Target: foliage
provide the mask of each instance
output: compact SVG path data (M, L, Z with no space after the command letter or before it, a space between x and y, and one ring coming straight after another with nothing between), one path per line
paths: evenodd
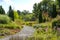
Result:
M33 7L33 12L36 18L38 18L38 6L36 2Z
M39 23L42 23L43 22L42 13L41 11L39 14Z
M20 20L27 21L35 21L36 19L33 13L29 13L25 15L21 14L19 17Z
M41 23L47 20L49 19L43 18L42 14L43 16L44 14L43 13L47 12L48 13L48 17L55 18L57 16L57 12L56 9L57 11L56 6L54 3L55 3L54 0L45 0L41 1L41 2L37 4L36 2L33 7L33 12L36 18L38 15L39 19L38 17L39 21L39 23Z
M1 24L0 25L0 36L6 36L15 34L21 30L21 28L20 27L15 25L16 26L14 26L10 24L3 24L5 25Z
M18 15L20 15L21 14L20 10L17 10Z
M57 36L56 32L52 31L52 26L51 22L45 22L47 23L42 23L38 25L34 26L36 30L33 36L35 39L48 40L57 40Z
M56 27L54 28L56 29L58 29L56 28L60 26L60 19L54 19L56 20L52 21L52 28Z
M35 32L34 35L32 35L32 37L27 38L27 40L57 40L57 31L55 30L53 31L53 29L52 28L54 28L56 26L57 29L57 25L59 27L60 26L60 16L59 19L55 17L57 16L57 11L56 10L57 10L57 5L55 4L56 2L53 1L53 0L42 0L40 3L35 3L33 7L33 13L31 13L28 11L27 10L24 10L22 12L19 10L16 11L12 9L12 7L11 6L9 7L8 16L7 15L0 15L0 35L3 35L4 36L4 35L10 35L10 33L14 34L15 33L14 30L19 29L18 32L21 28L23 28L23 25L32 26L35 28L36 31ZM5 14L5 12L4 9L2 8L2 6L0 6L0 14ZM60 4L59 3L60 1L59 0L57 0L60 8ZM50 21L48 21L51 16L51 20ZM39 20L39 23L36 21ZM9 31L13 30L12 32ZM48 22L46 22L46 19ZM56 20L54 20L56 18ZM45 22L44 24L43 22ZM44 16L44 15L46 15ZM41 23L39 24L39 23ZM48 15L48 16L47 16ZM8 16L9 16L9 17ZM54 19L53 19L54 18Z
M59 5L59 10L60 8L60 0L56 0L58 5Z
M14 19L19 19L19 16L17 12L15 10L14 12Z
M0 15L0 24L7 24L11 22L10 18L6 15Z
M0 28L4 28L13 29L20 29L20 25L19 27L18 25L14 23L11 23L7 24L0 24Z
M1 5L0 8L0 14L5 14L5 12L3 8L2 7Z
M56 6L57 5L53 4L53 8L52 12L53 10L52 14L52 18L55 18L57 16L56 7Z
M8 29L0 29L0 36L3 36L10 35L10 30Z
M42 23L43 21L42 14L41 3L38 4L38 10L39 16L38 20L39 18L39 23Z
M35 17L33 13L29 14L26 14L23 18L24 21L35 21Z
M24 11L20 12L24 15L28 14L30 12L26 10L22 10Z
M11 6L9 8L8 15L11 19L12 20L14 21L14 13Z

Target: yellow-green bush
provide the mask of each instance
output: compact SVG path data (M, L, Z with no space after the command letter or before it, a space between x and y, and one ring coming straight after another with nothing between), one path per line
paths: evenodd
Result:
M13 29L20 29L21 27L17 25L13 24L15 25L11 24L0 24L0 28L4 28Z
M11 22L10 18L6 15L0 15L0 24L7 24Z

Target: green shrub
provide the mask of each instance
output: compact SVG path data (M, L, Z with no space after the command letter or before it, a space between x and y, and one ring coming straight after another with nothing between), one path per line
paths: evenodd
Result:
M10 35L10 30L6 29L0 29L0 36L3 36Z
M45 25L34 25L36 26L32 26L37 29L40 28L47 28L47 26Z
M4 28L13 29L20 29L20 26L19 26L15 24L8 24L7 26L6 24Z
M60 19L56 19L58 20L54 20L52 23L52 28L56 28L59 27L60 23Z
M10 18L6 15L0 15L0 24L6 24L11 22Z
M0 28L4 28L13 29L21 29L21 26L19 26L13 23L9 24L0 24Z
M34 26L34 28L38 29L40 26Z

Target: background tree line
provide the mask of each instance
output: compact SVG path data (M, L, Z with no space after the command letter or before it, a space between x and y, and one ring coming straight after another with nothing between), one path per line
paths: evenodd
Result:
M33 6L33 12L31 14L29 11L25 10L21 12L20 10L15 11L15 9L14 11L10 5L9 7L9 11L7 13L9 17L10 17L13 22L15 18L16 19L20 19L21 18L28 21L28 20L31 21L32 20L33 21L37 19L39 20L39 23L45 22L46 20L47 19L43 18L42 14L43 16L43 11L44 13L48 12L48 17L55 18L57 15L57 10L60 9L60 1L58 0L53 1L55 0L43 0L39 3L35 3ZM5 14L5 12L3 8L2 7L1 5L0 8L0 14Z
M39 19L39 23L43 22L43 19L44 21L42 14L43 16L43 12L46 13L44 12L48 12L48 17L55 18L57 15L57 9L59 9L60 7L60 0L54 0L56 1L52 0L43 0L39 3L35 3L33 7L33 12L35 15L35 17Z
M5 11L1 5L0 7L0 14L2 14L6 15L7 14L13 22L14 21L16 20L14 19L20 19L26 21L34 21L35 19L34 14L29 12L28 10L22 10L24 11L16 10L18 11L13 10L11 6L9 6L9 9L7 13L5 13Z

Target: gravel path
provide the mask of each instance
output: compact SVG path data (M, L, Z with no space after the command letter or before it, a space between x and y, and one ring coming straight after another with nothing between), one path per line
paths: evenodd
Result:
M35 30L33 27L25 26L24 27L20 32L15 35L10 36L3 39L0 39L1 40L23 40L30 36L32 36Z

